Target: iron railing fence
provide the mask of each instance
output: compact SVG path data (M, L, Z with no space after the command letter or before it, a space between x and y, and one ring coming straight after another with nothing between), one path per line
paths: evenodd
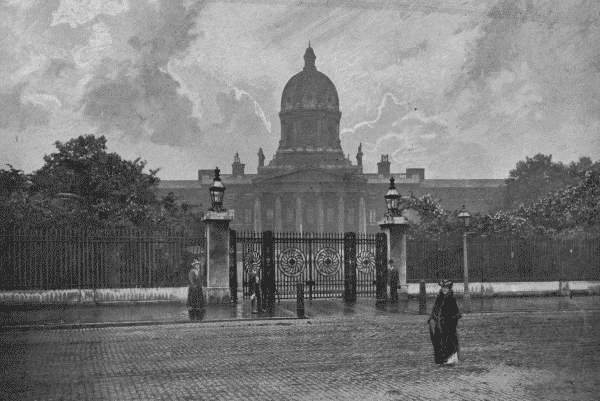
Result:
M572 239L557 239L535 238L531 239L469 235L467 239L469 270L469 280L473 282L549 281L571 281L600 280L600 238ZM440 240L408 240L407 245L407 280L412 283L424 279L428 282L434 282L444 278L462 282L463 274L463 250L462 237Z
M165 229L152 231L132 228L122 229L81 230L75 229L33 230L12 229L0 233L2 248L0 255L0 290L35 290L68 289L158 287L183 286L187 284L187 276L192 256L203 251L203 238L190 230Z
M203 234L191 231L168 229L152 231L128 228L99 230L29 230L15 229L0 232L0 290L157 287L185 286L192 256L203 252L204 242ZM574 239L533 239L468 236L469 277L471 282L543 281L574 280L600 280L600 238ZM279 297L296 297L296 283L305 282L307 296L341 296L344 290L344 233L274 233L276 282ZM410 283L423 279L431 283L443 278L461 281L463 276L463 254L462 237L441 240L408 240L407 245L407 278ZM355 239L356 271L356 291L359 296L375 296L376 270L375 234L356 234ZM243 275L244 295L248 296L247 275L250 267L261 263L262 233L241 232L237 234L238 259L243 261Z

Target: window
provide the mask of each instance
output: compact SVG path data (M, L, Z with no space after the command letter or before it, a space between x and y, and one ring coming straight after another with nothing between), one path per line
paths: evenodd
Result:
M355 210L351 208L347 210L347 223L350 225L354 224L355 218Z
M293 223L294 221L294 209L290 208L288 208L287 211L287 218L286 218L288 223Z
M374 209L370 209L369 214L369 221L371 225L375 225L377 223L376 221L377 217L376 214L376 210Z
M328 208L327 211L327 222L329 223L333 223L335 218L335 212L333 208Z
M251 209L245 209L244 214L244 222L248 224L252 222L252 213Z
M273 209L267 209L266 213L267 219L268 220L273 220L274 218L274 213Z
M309 208L306 212L307 212L306 219L307 217L307 223L312 224L314 223L314 210Z

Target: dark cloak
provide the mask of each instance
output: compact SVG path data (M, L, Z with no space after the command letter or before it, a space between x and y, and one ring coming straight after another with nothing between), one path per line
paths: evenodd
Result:
M433 345L435 362L439 364L445 363L455 352L459 353L459 347L457 333L457 326L458 320L461 316L455 299L452 291L445 295L441 291L437 297L428 322L430 331L430 337Z

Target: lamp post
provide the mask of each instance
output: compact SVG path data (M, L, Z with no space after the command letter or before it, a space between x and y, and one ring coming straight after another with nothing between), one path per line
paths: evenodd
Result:
M390 186L385 196L384 196L386 204L387 210L387 217L401 217L401 210L399 210L400 195L395 186L395 180L392 176L390 179Z
M469 313L471 309L470 294L469 289L468 266L468 251L467 236L472 233L467 231L470 224L470 220L471 216L466 210L464 204L462 209L458 215L458 220L462 223L463 229L463 270L464 268L463 274L464 290L463 294L464 306L464 312Z
M220 212L225 210L223 207L223 201L225 188L221 180L220 175L220 171L217 166L214 171L215 173L212 186L209 188L212 204L211 211Z

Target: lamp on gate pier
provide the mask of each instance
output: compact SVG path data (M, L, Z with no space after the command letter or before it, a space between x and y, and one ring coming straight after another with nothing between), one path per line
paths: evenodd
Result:
M468 251L467 236L472 233L468 231L470 223L471 216L466 210L464 204L461 210L458 215L459 220L463 229L463 274L464 290L463 294L464 306L464 312L469 313L471 308L470 295L469 289L468 266Z
M223 201L225 189L226 189L221 180L220 175L220 171L218 167L214 169L215 175L213 179L213 185L209 188L212 204L211 211L217 211L215 212L226 211L223 207Z
M392 176L390 179L390 185L388 191L385 196L384 196L387 208L387 216L392 217L397 217L401 216L401 210L399 209L400 199L400 195L395 186L395 180Z

